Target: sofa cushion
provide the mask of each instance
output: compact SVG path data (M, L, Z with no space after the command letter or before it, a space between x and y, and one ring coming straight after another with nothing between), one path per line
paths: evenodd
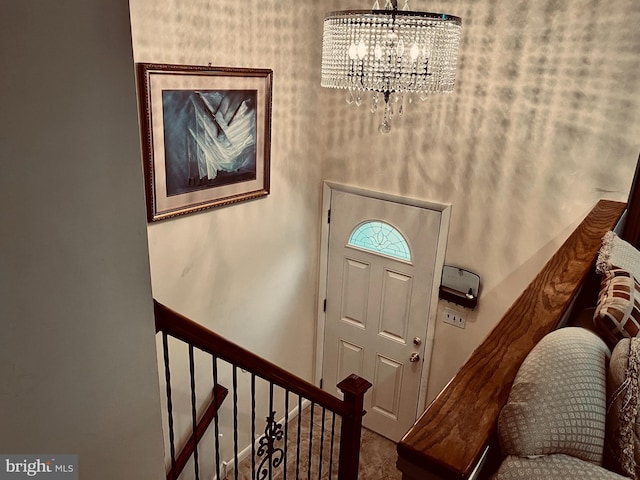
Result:
M546 455L534 458L507 457L501 464L500 468L492 478L494 480L536 480L547 479L570 480L621 480L627 478L588 462L566 455Z
M640 281L640 252L633 246L619 237L614 232L610 231L603 237L596 264L596 269L599 273L603 273L612 268L616 267L621 268L631 273L637 281Z
M594 333L582 328L568 327L549 333L531 351L521 366L514 381L509 398L498 419L498 433L504 454L524 457L562 453L600 465L603 457L606 408L606 372L610 351L604 342Z
M535 480L548 479L571 480L621 480L627 478L590 463L567 455L558 454L533 458L523 458L512 456L507 457L502 463L497 473L493 476L493 480Z
M636 337L640 332L640 285L630 272L617 267L613 267L605 271L602 279L596 307L593 317L595 327L612 347L623 338Z
M617 344L612 353L607 380L607 418L605 452L605 464L608 468L633 478L640 478L640 429L638 417L638 375L640 368L640 339L624 339Z

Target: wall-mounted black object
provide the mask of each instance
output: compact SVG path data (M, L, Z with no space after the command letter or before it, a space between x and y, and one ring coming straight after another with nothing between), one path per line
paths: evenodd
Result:
M480 277L476 274L455 266L445 265L443 268L441 283L439 290L439 297L450 302L460 305L466 308L474 309L478 302L478 298L480 283Z

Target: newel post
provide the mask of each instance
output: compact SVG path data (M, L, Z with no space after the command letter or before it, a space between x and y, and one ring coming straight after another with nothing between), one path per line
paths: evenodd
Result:
M363 408L364 404L364 394L371 388L372 384L366 380L354 374L352 374L340 382L337 386L344 395L344 402L349 412L342 417L338 480L356 480L358 475L362 420L365 412Z

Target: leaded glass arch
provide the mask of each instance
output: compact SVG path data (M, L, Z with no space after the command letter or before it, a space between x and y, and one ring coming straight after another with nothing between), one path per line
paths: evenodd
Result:
M411 261L411 255L409 246L403 235L395 228L391 225L381 221L366 221L358 226L352 233L348 241L349 245L376 253L386 255L404 261Z

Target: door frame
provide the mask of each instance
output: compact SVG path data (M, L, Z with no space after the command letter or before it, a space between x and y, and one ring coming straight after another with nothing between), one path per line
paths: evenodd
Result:
M451 214L452 205L434 202L369 190L349 185L327 181L323 181L323 190L321 224L321 236L319 266L319 277L317 305L316 350L314 370L314 381L319 387L322 375L326 313L324 309L324 301L327 296L329 236L329 223L328 214L331 204L332 192L336 190L357 195L436 211L441 214L434 270L434 275L429 308L429 316L427 320L427 332L424 344L425 352L421 375L419 390L417 417L426 406L427 388L431 365L439 296L438 294L441 281L441 274L444 264Z

